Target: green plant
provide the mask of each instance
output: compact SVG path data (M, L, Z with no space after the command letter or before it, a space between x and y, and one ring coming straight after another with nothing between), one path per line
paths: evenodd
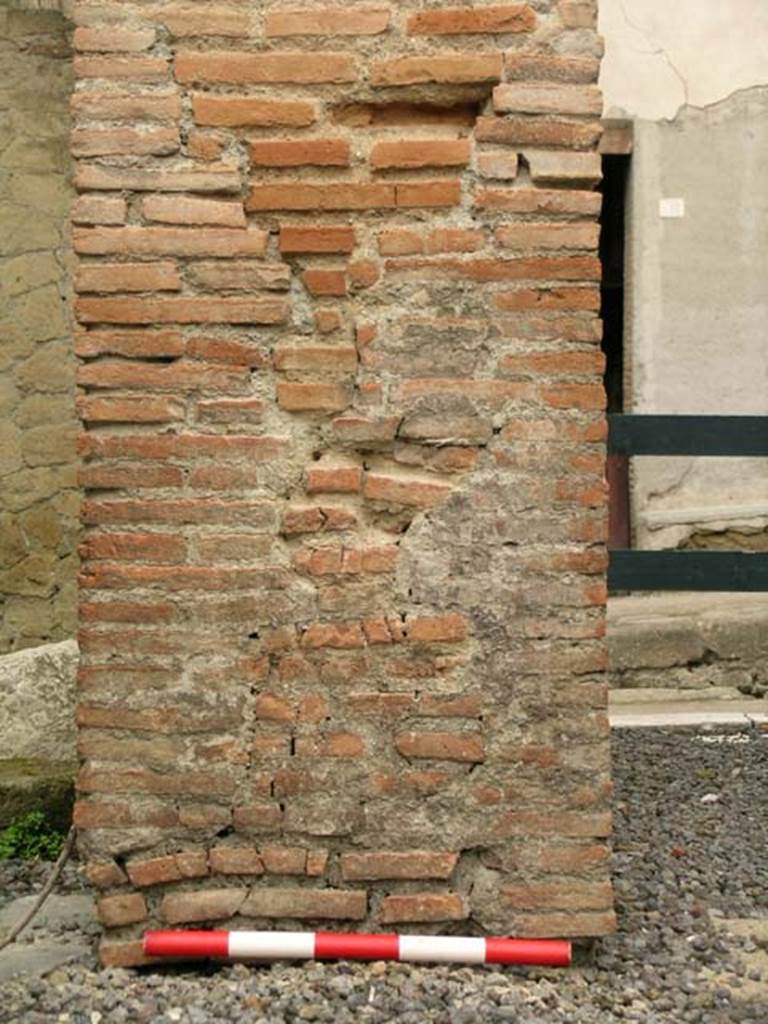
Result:
M31 811L16 820L0 833L0 861L12 858L28 860L51 860L56 858L64 840L64 835L49 825L44 814L40 811Z

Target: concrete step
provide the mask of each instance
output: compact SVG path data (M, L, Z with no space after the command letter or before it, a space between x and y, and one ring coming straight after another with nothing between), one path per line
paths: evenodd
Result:
M768 692L768 594L650 593L609 598L608 607L608 640L611 687L615 689L632 688L641 689L665 687L677 690L708 690L715 688L733 689L746 696L761 697Z
M611 690L609 696L609 720L612 728L632 728L734 725L768 728L768 701L745 698L736 691L720 688L712 698L709 691L677 691L664 688L629 690Z

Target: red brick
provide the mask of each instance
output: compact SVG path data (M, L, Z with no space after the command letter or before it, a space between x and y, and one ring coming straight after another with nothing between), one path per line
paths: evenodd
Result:
M239 8L228 6L219 6L209 3L203 8L195 7L187 2L156 7L152 11L152 17L167 28L170 34L175 37L219 36L234 37L247 37L250 29L250 14L247 8Z
M149 468L144 464L128 465L100 465L83 466L79 471L78 482L85 489L105 490L110 489L134 489L176 487L181 486L184 481L184 476L180 467L165 466L156 466Z
M483 231L454 228L441 228L429 232L425 238L425 250L427 254L465 252L474 252L485 247L485 235Z
M197 124L208 126L237 127L257 127L261 128L284 127L298 128L307 127L316 121L315 107L311 102L287 100L269 100L246 96L224 95L212 95L201 93L192 95L193 118Z
M383 924L417 922L460 921L469 917L469 909L465 901L460 895L451 893L426 893L422 894L384 896L382 901L378 917L379 922Z
M264 871L263 863L256 849L249 847L216 846L209 850L209 862L211 871L216 874L235 875L261 875Z
M585 912L575 912L561 913L553 912L540 914L519 912L514 914L515 934L527 937L566 937L585 938L591 936L603 936L616 930L616 917L612 910L601 913Z
M265 33L267 37L306 36L359 36L376 35L386 31L390 21L390 8L382 6L360 7L328 7L270 11L267 15L265 22Z
M134 885L149 886L181 880L182 876L177 864L176 859L172 854L143 861L129 861L126 867L130 880Z
M121 127L117 128L75 128L70 135L71 154L76 157L119 155L126 156L156 155L160 156L173 154L179 150L180 144L178 129L171 127Z
M240 910L243 915L259 918L294 918L306 920L363 920L367 912L367 894L362 891L348 890L295 888L284 889L274 888L254 888Z
M551 288L528 289L524 288L506 292L497 293L494 300L497 308L503 311L511 312L541 310L598 311L600 307L600 294L598 289L586 287L581 288L556 286Z
M176 854L174 859L180 874L183 879L188 879L204 877L208 875L208 863L205 851L193 850L181 852Z
M76 402L78 414L84 422L119 423L125 422L144 423L158 423L182 420L184 416L184 403L170 399L146 397L142 398L106 398L80 397Z
M77 292L114 292L179 291L182 286L182 280L175 263L169 261L153 263L115 263L81 264L75 274L74 285Z
M291 279L290 268L283 264L273 264L255 260L214 260L212 261L195 261L187 265L187 274L190 281L199 288L208 291L289 291ZM222 340L217 343L222 351L228 349L234 353L237 346L244 352L248 349L253 353L257 346ZM188 350L190 354L196 353L199 357L205 346L202 339L194 339L189 342ZM268 365L268 356L263 353L260 365ZM217 360L235 362L238 360ZM212 350L213 345L207 347Z
M405 758L421 758L465 762L481 762L485 760L484 744L481 736L476 733L417 732L405 732L397 734L394 738L395 749Z
M537 376L586 375L595 376L603 372L605 359L602 352L594 350L584 351L535 351L507 354L500 359L500 367L507 372Z
M470 144L468 139L446 140L438 140L420 139L416 140L382 141L375 143L371 151L370 164L375 169L416 169L446 166L463 166L468 163L470 156Z
M301 640L302 646L310 648L329 648L347 649L365 646L365 639L361 627L358 623L314 623L305 629Z
M201 167L193 164L186 169L151 169L135 167L114 167L95 164L80 164L75 167L74 183L77 190L117 190L179 192L214 192L239 193L241 186L240 171L230 165L215 166L209 165ZM233 255L231 241L220 255ZM122 253L126 251L121 245L114 251Z
M440 8L422 11L410 16L407 23L407 32L411 35L501 34L531 32L536 24L536 14L525 2L508 5Z
M97 79L145 82L160 82L168 80L170 76L170 67L166 58L146 56L111 56L75 56L73 66L76 79Z
M128 878L123 870L114 862L92 862L86 865L85 871L86 877L90 883L98 888L113 888L125 884L128 880Z
M502 54L455 53L432 57L426 56L403 57L385 61L373 62L370 69L370 81L373 86L395 86L432 83L451 84L498 81L502 72Z
M78 774L77 783L80 792L139 793L196 795L216 793L227 795L233 791L235 784L233 779L210 772L182 773L178 774L160 773L139 768L122 770L82 768Z
M504 906L514 910L541 910L552 909L570 911L597 910L610 910L612 906L612 888L609 882L600 883L579 881L578 885L572 882L561 883L552 882L514 886L503 886L500 891L500 899Z
M327 850L316 850L307 852L306 872L307 876L316 877L322 876L325 872L329 858L329 854Z
M137 358L150 358L157 356L182 355L184 350L184 340L178 331L87 331L81 331L75 331L75 353L80 356L99 355L122 355Z
M509 50L504 57L505 72L507 80L529 80L549 82L558 82L591 83L596 82L599 74L600 60L592 57L564 57L547 54L528 54Z
M345 225L329 226L280 225L279 245L281 253L287 254L306 253L349 253L353 251L356 241L354 227Z
M232 258L238 256L261 256L265 254L268 237L266 232L255 229L244 229L210 228L205 230L189 227L147 227L130 226L118 228L76 228L73 233L75 252L91 255L118 254L122 256L131 255L203 256Z
M105 896L97 901L97 914L100 922L106 927L116 927L140 922L146 920L149 915L144 897L138 893Z
M514 147L554 147L577 150L594 148L602 133L601 123L596 120L566 119L549 116L511 116L502 117L479 117L475 129L475 137L478 142L487 142ZM587 157L590 153L564 153L563 156ZM528 153L523 154L528 160ZM559 156L553 153L552 157Z
M402 880L436 879L447 880L453 872L458 861L458 854L447 852L386 852L346 853L341 855L341 874L344 881L361 881L395 879Z
M80 799L75 804L73 814L73 823L79 828L119 829L132 826L164 829L175 828L178 824L178 814L170 808L155 804L140 809L123 801L97 801Z
M562 22L566 28L575 29L594 28L597 20L597 8L594 0L560 0L557 6Z
M595 223L550 223L525 223L504 225L496 230L496 240L504 248L520 250L533 249L597 249L599 237L599 225Z
M308 344L295 346L279 344L274 351L274 367L280 371L313 371L337 375L347 375L357 369L358 361L357 350L351 345Z
M477 152L476 165L478 173L481 177L494 179L513 179L517 177L519 166L518 153L500 149L485 149Z
M92 120L105 120L114 122L159 121L177 122L181 114L181 99L177 93L136 93L88 90L74 92L70 100L70 105L73 113Z
M591 115L601 116L602 110L602 97L599 88L593 85L575 85L546 82L534 83L508 83L495 87L493 94L494 110L498 112Z
M282 409L297 412L306 411L329 412L341 411L349 405L350 399L347 388L334 384L279 382L277 386L278 403Z
M77 27L74 32L73 43L75 50L82 51L113 52L139 52L151 48L155 41L155 30L151 28L140 28L134 29L113 25L106 28Z
M332 733L327 735L317 737L301 736L295 740L295 753L296 757L323 758L327 757L336 758L356 758L362 756L365 752L364 740L359 735L348 733Z
M596 215L600 211L601 197L599 193L580 191L521 188L490 189L482 190L476 195L475 204L480 208L520 213Z
M600 154L593 152L587 153L557 152L549 150L527 150L524 155L529 165L531 179L535 185L549 186L554 184L569 187L591 187L598 184L602 178L601 159Z
M234 828L239 832L247 832L254 831L260 833L264 831L273 831L281 827L284 813L278 804L270 803L253 803L235 807L233 815Z
M381 720L401 717L411 712L415 703L413 695L408 693L354 693L349 696L348 703L351 711L356 715L373 716ZM385 622L380 624L383 632L386 628L387 638L386 642L391 643L392 639Z
M143 533L111 533L99 534L89 533L84 541L82 555L88 560L101 559L131 561L159 561L163 563L181 562L186 556L186 542L182 537L160 533L151 534Z
M342 442L354 445L361 444L386 444L394 439L399 421L398 417L371 418L357 415L348 415L335 418L332 422L332 427L335 435Z
M483 282L525 280L600 280L601 266L597 256L567 256L539 256L506 259L476 258L472 260L445 259L441 260L415 257L389 260L386 265L389 278L393 280L402 279L428 280L437 279L467 279Z
M426 717L480 717L483 709L483 702L480 694L454 695L439 696L427 694L421 694L415 709L415 715Z
M360 489L362 478L362 469L358 466L326 466L321 464L308 469L306 479L306 489L308 494L315 493L357 493Z
M460 614L447 614L442 616L430 617L418 617L406 619L406 626L408 639L415 642L459 642L467 638L467 620Z
M222 298L209 298L198 296L187 296L164 299L117 298L113 299L78 299L75 304L76 315L81 322L90 323L154 324L165 323L225 323L274 324L284 322L288 316L288 307L286 301L275 299Z
M224 227L245 228L246 222L242 204L237 201L216 200L183 196L153 195L143 199L141 205L142 214L146 220L172 224L211 225Z
M396 184L396 205L403 208L422 207L447 207L456 205L460 202L461 194L461 182L455 178L436 181L426 181Z
M286 210L306 211L327 210L358 210L396 207L395 185L387 183L335 183L323 184L308 182L291 182L279 184L257 184L252 187L245 204L247 211Z
M204 52L188 51L178 53L175 60L175 72L177 80L184 83L199 82L316 84L325 83L346 83L355 81L357 74L356 63L352 55L325 51L321 53L299 52L287 52L247 53L228 51L212 51Z
M187 829L194 830L219 830L230 827L232 823L232 812L226 807L210 803L188 804L181 805L179 812L179 820L181 825ZM205 795L197 793L194 795Z
M315 327L319 334L328 334L333 333L341 329L344 324L344 320L340 311L333 308L320 308L315 310Z
M342 139L310 139L294 141L274 140L251 141L249 145L249 155L251 163L257 166L274 167L325 166L349 166L351 157L349 143Z
M287 508L283 515L282 522L282 532L288 535L295 534L318 532L344 530L349 529L357 525L357 516L353 510L328 506L295 506Z
M95 195L81 195L74 203L72 209L72 219L75 224L98 225L120 225L125 223L127 211L127 204L124 199Z
M302 275L302 281L312 296L326 296L341 297L347 295L347 280L344 271L328 269L313 269L305 271Z
M228 145L228 140L223 133L190 130L187 136L186 151L189 156L205 161L215 161L221 159Z
M160 905L160 918L169 925L222 920L232 917L240 911L247 893L246 889L200 890L193 892L165 894Z
M410 229L392 229L382 231L379 235L378 242L379 250L382 255L393 256L421 254L424 249L424 242L422 237L417 231Z
M307 851L300 847L274 846L262 846L261 853L265 871L271 874L286 875L305 875L307 866Z
M146 459L163 461L173 458L191 457L224 459L245 456L253 463L272 459L283 450L286 440L268 435L187 433L183 434L162 434L156 435L138 434L102 435L89 438L81 453L87 456Z
M363 495L370 500L390 504L428 508L433 506L443 500L451 490L450 485L434 480L420 479L369 472L364 479Z
M357 260L348 264L347 269L350 281L353 287L363 288L364 287L370 287L377 283L380 277L380 266L375 260ZM358 341L360 341L360 332L358 329ZM376 329L368 327L369 330Z

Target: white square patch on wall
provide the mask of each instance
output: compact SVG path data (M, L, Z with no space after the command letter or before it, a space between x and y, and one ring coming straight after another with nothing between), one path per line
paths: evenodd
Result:
M659 200L659 216L664 219L677 219L685 217L685 199L680 197L678 198L663 198Z

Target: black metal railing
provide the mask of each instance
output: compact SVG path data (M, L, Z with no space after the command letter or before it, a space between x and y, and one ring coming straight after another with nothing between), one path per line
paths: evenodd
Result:
M768 417L758 416L619 415L609 415L608 453L618 455L768 457ZM768 592L768 552L666 550L662 551L627 550L611 550L609 554L608 591L652 590Z

